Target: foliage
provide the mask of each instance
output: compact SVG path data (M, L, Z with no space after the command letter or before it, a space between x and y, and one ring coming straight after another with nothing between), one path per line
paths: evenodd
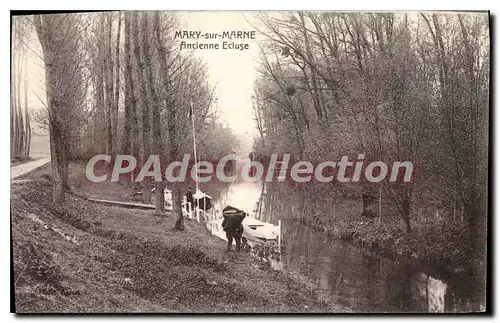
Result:
M412 182L408 184L381 182L380 196L388 199L405 224L407 232L411 232L412 215L421 207L433 207L453 220L462 216L467 223L472 244L485 245L480 233L485 229L487 189L489 69L488 14L437 13L429 14L399 13L379 13L291 12L279 14L260 14L260 21L265 27L261 31L266 37L261 56L260 76L255 85L254 116L260 136L253 145L257 153L265 156L275 152L288 152L296 157L316 162L339 159L341 155L364 153L366 161L381 160L388 163L405 160L411 161L415 168ZM340 187L330 184L330 188L317 194L325 197ZM358 187L370 194L368 188Z
M180 51L174 32L179 25L177 14L170 12L115 12L37 15L28 18L33 26L42 50L38 55L44 62L46 99L47 111L35 113L35 120L49 129L51 136L51 151L54 169L54 201L61 203L64 199L63 187L67 188L67 168L70 159L86 159L98 154L133 154L144 164L147 155L152 153L161 155L164 162L180 160L183 153L192 153L192 122L199 137L199 150L204 157L218 159L236 149L239 144L230 130L222 126L218 118L214 90L209 84L207 70L202 61ZM174 186L174 206L180 203L180 196ZM164 211L161 197L156 199L159 214ZM145 192L149 192L150 178L144 178ZM149 203L151 198L149 193L143 195L143 201ZM162 183L155 183L159 186L157 191L160 195Z

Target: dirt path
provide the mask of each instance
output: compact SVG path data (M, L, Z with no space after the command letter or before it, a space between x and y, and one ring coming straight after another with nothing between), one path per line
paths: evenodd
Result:
M11 167L11 180L15 179L39 168L50 162L50 158L41 158L30 162L24 163Z

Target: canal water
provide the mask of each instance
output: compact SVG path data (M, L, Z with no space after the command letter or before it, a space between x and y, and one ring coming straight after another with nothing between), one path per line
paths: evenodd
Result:
M301 213L304 204L317 203L289 193L283 194L273 186L265 185L261 182L238 182L222 186L210 192L214 198L214 213L221 217L220 211L228 204L247 211L251 216L276 225L278 220L282 219L282 244L281 261L273 262L273 268L293 273L315 284L321 298L347 306L357 312L459 312L480 311L485 309L485 297L482 279L461 274L444 273L441 269L417 265L410 265L401 260L388 258L366 252L349 243L330 236L322 232L300 224L296 219L305 215ZM213 233L222 238L221 228L212 227ZM340 204L337 210L343 210ZM353 209L351 204L348 209Z

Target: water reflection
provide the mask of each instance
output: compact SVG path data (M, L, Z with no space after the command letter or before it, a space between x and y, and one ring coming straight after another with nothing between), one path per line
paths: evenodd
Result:
M417 312L476 311L484 309L484 295L463 288L473 286L477 279L453 275L445 280L428 268L413 267L405 263L367 253L348 243L334 238L314 229L300 225L296 218L301 218L312 205L318 205L317 201L301 196L282 186L287 184L265 185L261 183L238 182L225 187L214 202L214 209L221 210L228 204L246 210L251 216L276 225L278 219L282 219L282 247L281 260L271 263L275 269L286 270L302 276L316 284L318 293L322 299L346 305L355 311L368 312ZM336 209L342 209L342 201L338 201Z

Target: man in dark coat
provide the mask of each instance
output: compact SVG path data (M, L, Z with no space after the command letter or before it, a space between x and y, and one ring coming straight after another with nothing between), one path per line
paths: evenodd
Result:
M247 214L242 211L229 206L223 209L223 215L224 219L222 225L223 228L226 233L226 235L228 242L227 247L227 251L231 250L233 239L234 238L236 245L236 251L239 252L241 247L241 240L243 232L243 227L242 222Z
M193 210L194 208L194 200L192 190L191 186L190 188L189 186L188 191L186 194L186 200L189 204L190 202L190 210Z

